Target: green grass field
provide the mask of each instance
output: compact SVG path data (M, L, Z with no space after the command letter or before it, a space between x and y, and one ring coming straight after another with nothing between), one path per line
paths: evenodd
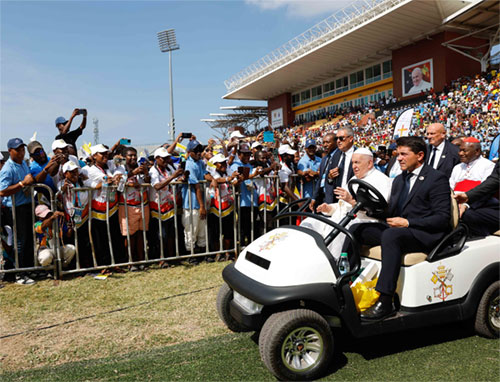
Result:
M56 285L51 281L43 281L32 287L9 284L0 291L2 313L0 322L0 355L2 364L1 381L166 381L265 381L274 379L260 360L256 336L251 333L235 334L228 331L218 319L215 310L215 297L221 281L220 273L226 262L193 267L181 266L168 269L156 269L141 273L118 274L101 281L86 277L65 281ZM498 381L500 377L500 341L476 337L464 324L459 324L360 340L339 336L337 342L337 349L330 372L323 380L368 380L427 381L431 380Z

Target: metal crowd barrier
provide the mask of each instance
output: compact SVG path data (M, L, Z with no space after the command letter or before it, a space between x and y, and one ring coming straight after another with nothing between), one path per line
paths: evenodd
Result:
M144 253L144 260L133 261L129 223L129 205L126 197L129 186L125 188L123 195L125 215L127 226L127 253L128 261L119 263L115 262L110 223L110 209L109 192L115 192L116 187L108 187L106 201L106 227L109 251L111 260L110 264L99 265L96 258L97 249L92 234L92 199L96 190L89 187L70 188L71 198L75 201L74 194L78 192L87 192L88 218L87 224L92 260L92 267L82 267L81 255L79 249L78 229L74 223L75 266L71 269L63 269L63 255L60 246L58 219L54 220L51 244L55 254L53 264L43 267L38 265L36 235L33 227L33 237L34 267L20 268L19 263L18 234L16 228L16 208L12 208L15 262L14 269L0 269L0 273L35 271L54 271L54 278L61 278L67 274L102 270L107 268L156 263L163 261L178 260L232 253L236 255L245 247L241 240L241 192L232 184L230 188L233 201L233 240L231 248L224 249L222 230L222 207L220 202L218 209L219 249L210 251L209 228L205 223L205 234L206 242L204 253L195 253L194 246L186 249L186 254L181 253L179 239L179 232L180 228L178 221L182 206L178 205L176 196L181 187L188 187L187 193L189 209L193 207L191 192L194 185L178 182L173 182L165 187L170 187L173 194L173 211L174 238L169 236L166 240L175 240L175 256L166 256L163 232L160 193L153 189L158 207L158 217L157 221L150 215L150 224L158 224L158 232L160 244L160 258L150 258L151 245L148 241L146 225L144 190L148 191L152 186L148 184L140 184L140 199ZM50 196L50 206L52 212L57 210L57 198L64 195L59 191L55 196L50 188L44 184L30 185L31 202L32 228L35 223L35 188L44 188ZM259 218L263 234L268 231L268 223L273 217L268 209L267 186L264 185L264 203ZM256 218L255 211L259 211L255 198L254 183L250 193L251 206L250 211L250 241L256 240L257 234L254 229ZM280 214L280 184L278 175L253 178L275 182L276 198L276 214ZM191 239L194 245L193 215L191 213L190 218ZM207 195L206 191L208 186L207 180L199 183L202 188L202 194ZM206 204L207 216L206 221L210 213L210 206ZM299 187L300 199L304 195ZM15 196L12 195L13 205L15 205ZM218 184L220 198L220 184ZM293 223L290 217L289 224ZM119 240L124 240L122 235Z
M8 269L0 269L0 273L13 273L24 272L47 271L54 271L54 277L56 277L59 264L61 258L59 244L59 232L57 220L54 220L52 228L53 234L51 241L51 247L54 251L54 260L52 264L44 267L40 266L38 260L38 246L36 233L34 227L36 221L35 214L35 188L42 188L48 192L51 211L56 211L56 200L51 188L44 184L34 184L29 186L31 213L32 241L33 251L33 266L27 267L20 267L20 256L18 244L17 220L16 207L19 208L21 206L16 206L16 199L15 195L11 195L12 201L11 215L12 219L13 246L14 258L14 268Z

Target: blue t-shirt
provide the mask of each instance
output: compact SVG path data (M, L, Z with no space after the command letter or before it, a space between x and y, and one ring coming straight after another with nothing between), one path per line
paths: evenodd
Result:
M30 165L30 171L34 178L45 168L51 158L47 157L47 162L41 165L35 161L33 161ZM57 191L54 183L53 180L50 175L47 175L45 180L43 183L49 186L53 191Z
M24 180L24 179L30 172L30 171L24 159L21 164L16 163L10 157L0 171L0 190L4 190L10 186L18 183ZM15 205L18 206L31 203L31 198L29 192L27 195L21 190L15 194ZM4 197L2 200L3 205L7 207L12 207L12 197L10 196L8 197Z
M206 167L205 163L201 160L195 161L190 157L187 158L186 163L185 171L189 171L188 185L183 185L182 187L183 209L190 209L188 189L189 186L191 198L192 209L200 209L200 206L196 197L196 187L194 185L205 179L205 174L207 174ZM202 194L204 198L204 193L202 193Z
M320 165L322 159L315 155L313 160L306 154L298 161L297 169L301 171L305 171L310 169L318 173ZM317 186L317 180L307 181L303 178L302 183L303 188L302 193L302 197L312 197L314 188Z
M258 194L255 186L251 180L247 178L240 186L240 207L252 207L251 198L251 193L246 186L253 186L254 194L254 201L253 205L258 207ZM253 171L253 167L250 163L243 164L239 158L235 158L230 168L232 172L238 171L238 167L246 167L250 169L250 175Z

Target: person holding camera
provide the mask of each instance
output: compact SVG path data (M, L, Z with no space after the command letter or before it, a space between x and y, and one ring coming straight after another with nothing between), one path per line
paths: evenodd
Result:
M66 120L63 116L58 117L55 121L56 128L58 129L59 133L55 138L56 140L63 139L66 143L70 144L74 149L77 153L76 142L79 136L82 135L84 129L85 129L87 121L87 110L75 108L69 120ZM82 121L80 125L76 130L70 131L71 125L74 118L78 115L83 115Z
M54 184L58 185L57 184L64 179L63 166L66 162L70 161L76 164L80 169L80 164L78 159L76 156L69 154L69 150L70 144L66 142L62 139L58 139L53 142L51 147L54 155L51 160L53 160L56 164L54 165L55 169L50 174L53 180Z

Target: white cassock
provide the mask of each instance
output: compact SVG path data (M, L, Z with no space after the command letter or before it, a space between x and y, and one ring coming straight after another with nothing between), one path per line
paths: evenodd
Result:
M380 192L387 202L391 191L392 179L381 172L373 168L361 179L371 185ZM302 227L309 228L321 234L324 239L333 229L333 227L312 218L306 218L301 224ZM340 199L338 203L330 204L333 209L332 214L330 218L333 222L338 223L342 220L351 209L351 205ZM339 233L337 237L329 244L328 248L333 256L337 259L340 257L341 250L345 239L345 234ZM349 223L346 228L348 228L353 224L376 222L380 221L375 218L367 216L364 211L359 211L356 218ZM353 186L354 191L358 190L356 185ZM350 179L359 179L355 176Z

